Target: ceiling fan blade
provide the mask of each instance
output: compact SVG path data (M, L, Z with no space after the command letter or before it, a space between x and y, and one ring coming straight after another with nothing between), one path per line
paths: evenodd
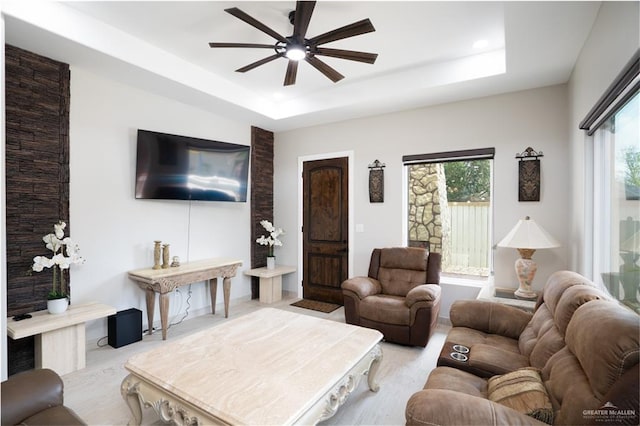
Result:
M274 60L284 55L278 53L271 56L267 57L255 62L245 66L236 70L236 72L240 72L243 73L265 64Z
M284 82L284 86L294 85L296 80L297 71L298 65L298 61L294 60L289 60L286 73L285 76Z
M309 45L316 46L327 43L375 31L373 25L369 19L365 19L328 32L309 39Z
M274 45L265 44L243 43L221 42L210 42L209 45L212 48L269 48L273 49Z
M306 61L323 74L334 82L334 83L344 78L345 77L324 62L312 55L308 55L305 57L305 61Z
M237 8L233 8L225 9L226 12L245 22L263 32L269 35L277 40L287 44L286 38L259 21Z
M316 2L314 1L297 1L296 6L294 21L293 37L297 39L303 43L309 24Z
M338 49L322 48L321 47L312 50L311 53L318 55L333 57L341 59L363 62L371 64L375 63L377 58L378 54L372 53L355 51Z

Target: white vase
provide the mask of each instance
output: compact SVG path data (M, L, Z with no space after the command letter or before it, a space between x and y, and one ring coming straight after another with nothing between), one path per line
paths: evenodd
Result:
M68 298L62 298L58 299L52 299L47 301L47 309L50 314L59 314L64 312L67 310L69 303Z
M267 269L269 269L271 270L275 268L275 257L270 256L268 257L267 258Z

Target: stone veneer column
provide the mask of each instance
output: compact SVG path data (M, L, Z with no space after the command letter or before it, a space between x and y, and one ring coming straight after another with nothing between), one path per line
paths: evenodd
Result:
M260 245L255 242L258 237L266 232L259 222L266 219L273 223L273 179L274 133L252 126L251 131L251 212L251 268L266 266L266 259L269 247ZM252 277L252 299L259 298L259 277Z
M68 64L58 62L6 44L5 48L6 164L7 306L7 314L11 316L22 313L45 309L47 292L51 289L52 277L50 269L27 276L34 256L48 254L41 237L53 231L53 224L59 220L69 221L69 127L70 73ZM9 374L34 368L33 339L26 338L15 341L8 339Z

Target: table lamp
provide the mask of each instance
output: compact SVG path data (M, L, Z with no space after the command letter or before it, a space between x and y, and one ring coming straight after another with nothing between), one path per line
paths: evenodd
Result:
M519 283L519 287L514 293L516 297L526 299L534 299L538 296L531 289L531 283L537 270L537 264L531 258L534 253L537 249L541 249L557 247L561 245L533 220L527 216L523 219L519 220L515 226L498 244L499 247L508 247L517 249L521 257L515 261L515 268Z

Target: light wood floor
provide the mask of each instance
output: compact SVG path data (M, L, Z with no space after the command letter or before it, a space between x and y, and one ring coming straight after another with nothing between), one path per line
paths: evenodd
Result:
M440 325L425 348L413 348L382 342L383 358L377 377L380 387L379 393L370 392L364 379L335 416L325 421L324 425L401 425L405 423L404 413L406 402L412 394L422 388L429 373L434 367L449 327ZM87 344L87 368L63 376L65 404L73 409L90 425L126 425L131 414L120 394L120 383L127 374L124 364L130 356L162 345L161 331L150 336L145 335L142 341L115 349L110 346L99 347L95 344ZM224 318L223 309L217 310L215 316L209 314L186 320L168 330L168 339L175 339L228 320ZM329 314L288 306L297 299L288 297L277 303L268 306L336 321L344 322L344 309L340 308ZM230 307L229 320L265 306L254 300L238 302ZM143 424L163 424L152 408L143 412Z

